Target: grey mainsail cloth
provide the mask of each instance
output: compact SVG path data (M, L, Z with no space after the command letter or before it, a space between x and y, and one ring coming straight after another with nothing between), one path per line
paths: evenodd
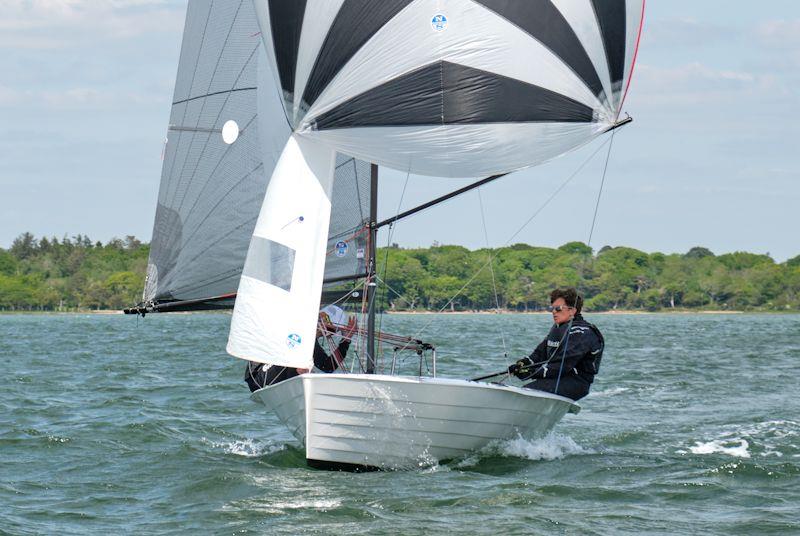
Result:
M269 178L291 131L282 109L279 86L264 55L252 0L191 0L188 7L172 106L143 300L145 304L210 299L235 293ZM363 249L366 235L357 232L368 222L370 164L338 154L329 243L330 263L326 267L326 278L333 278L364 273ZM231 145L224 143L219 131L228 120L236 121L240 130L239 138Z

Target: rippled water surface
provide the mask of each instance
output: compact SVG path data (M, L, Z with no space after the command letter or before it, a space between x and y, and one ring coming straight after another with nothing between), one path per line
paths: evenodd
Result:
M0 316L0 362L7 367L0 379L0 534L86 534L91 533L204 534L263 533L422 534L451 532L485 534L561 533L574 534L643 533L779 534L800 533L800 315L587 315L603 330L608 345L602 369L580 415L567 415L551 436L539 441L510 440L463 460L423 466L417 471L352 474L307 469L301 448L275 418L249 399L242 377L242 363L223 353L230 316L222 314L150 315L144 320L106 315ZM541 315L397 315L384 318L384 329L411 335L430 323L422 336L439 346L438 373L443 376L464 378L495 371L534 346L547 330L549 319ZM503 358L503 337L510 357Z

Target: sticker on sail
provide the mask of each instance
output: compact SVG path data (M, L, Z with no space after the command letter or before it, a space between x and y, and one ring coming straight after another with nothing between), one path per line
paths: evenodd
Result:
M448 20L444 14L435 14L431 20L431 24L433 29L438 32L439 31L443 31L447 28Z
M365 249L363 248L358 248L356 251L356 257L357 259L361 259L365 258Z
M302 340L300 335L295 333L293 333L288 335L287 340L287 346L291 349L295 348L296 346L300 345Z
M342 257L346 256L348 248L348 243L344 241L340 241L335 244L335 255L338 257Z

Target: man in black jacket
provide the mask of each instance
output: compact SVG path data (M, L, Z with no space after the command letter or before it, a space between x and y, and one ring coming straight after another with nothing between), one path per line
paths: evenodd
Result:
M597 327L583 319L581 312L583 301L574 288L555 289L550 295L551 307L554 323L548 335L534 350L528 357L521 359L509 367L508 372L523 380L533 380L523 387L536 389L553 393L577 400L587 395L594 377L598 371L604 347L604 339Z
M265 364L258 362L249 361L246 367L244 380L252 392L267 386L275 384L310 371L308 369L304 369ZM342 337L341 341L330 355L323 349L318 340L315 341L313 356L314 366L322 372L330 373L337 369L343 361L349 348L352 335L357 329L355 318L350 317L346 326L344 326L341 333ZM318 337L335 333L338 329L325 311L321 311L317 333Z

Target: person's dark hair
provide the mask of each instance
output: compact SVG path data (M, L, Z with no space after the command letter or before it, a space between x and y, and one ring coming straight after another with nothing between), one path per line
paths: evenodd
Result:
M559 298L563 298L565 302L568 306L576 308L576 314L580 314L583 306L583 299L577 292L575 288L570 287L568 288L558 288L552 291L550 295L550 302L551 304Z

